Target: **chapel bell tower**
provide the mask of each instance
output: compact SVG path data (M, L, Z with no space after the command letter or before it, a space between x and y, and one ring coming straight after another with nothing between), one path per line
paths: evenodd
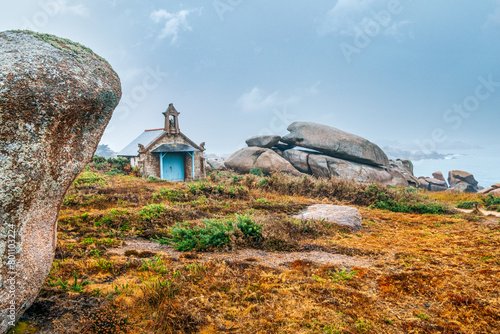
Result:
M170 103L168 108L163 114L165 117L165 124L164 129L167 134L179 134L180 132L178 119L178 115L180 114L175 108L172 103Z

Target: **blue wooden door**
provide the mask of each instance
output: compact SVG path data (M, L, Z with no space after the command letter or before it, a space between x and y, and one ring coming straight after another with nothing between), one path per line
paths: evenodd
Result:
M185 177L184 176L184 154L180 153L167 153L163 159L163 174L162 178L169 181L184 181Z

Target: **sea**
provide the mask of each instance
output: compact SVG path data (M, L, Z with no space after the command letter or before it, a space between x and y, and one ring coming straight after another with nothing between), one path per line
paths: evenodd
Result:
M425 160L413 161L414 167L414 173L417 177L421 176L432 177L432 172L441 171L447 179L448 172L452 170L461 170L466 171L474 175L480 186L488 187L496 183L500 183L500 148L484 148L480 149L448 152L444 151L437 152L446 155L446 159L436 160Z

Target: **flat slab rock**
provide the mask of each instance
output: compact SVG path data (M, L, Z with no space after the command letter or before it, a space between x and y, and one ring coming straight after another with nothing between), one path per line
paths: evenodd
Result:
M323 204L316 204L306 208L306 210L298 215L294 216L294 218L304 220L324 220L328 222L347 227L355 232L359 231L361 229L362 221L362 217L359 211L355 208L346 206L342 206Z
M389 161L387 155L375 144L359 136L325 125L309 122L293 122L287 129L290 133L282 137L282 141L289 144L315 150L334 157L364 164L378 166L389 166Z
M271 148L278 143L281 139L281 137L276 135L264 135L260 136L255 136L251 137L246 140L246 144L250 147L254 147Z

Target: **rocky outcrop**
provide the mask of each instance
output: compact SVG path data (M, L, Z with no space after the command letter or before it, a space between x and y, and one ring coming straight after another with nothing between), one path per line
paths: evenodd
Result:
M476 193L483 187L479 187L477 182L472 174L464 171L455 170L449 172L448 180L449 182L449 186L446 181L442 172L434 172L432 178L426 177L419 177L419 187L431 191L450 191L459 192ZM480 191L482 193L487 193L491 190L487 189Z
M297 122L290 125L288 129L291 133L284 137L274 136L256 136L247 140L248 148L236 152L225 162L225 166L240 173L248 173L251 168L261 168L264 172L273 171L283 171L290 174L297 175L303 173L326 178L339 178L364 183L378 183L383 185L404 187L411 186L415 187L419 186L419 180L414 176L412 163L408 160L388 160L384 152L376 145L358 136L327 126L314 123ZM275 143L271 148L267 148L271 143ZM276 154L272 154L265 150L271 150Z
M486 188L479 191L479 193L485 195L489 195L500 196L500 183L498 183Z
M428 190L433 191L446 191L448 188L447 182L436 178L426 178L426 180L429 184L429 186Z
M461 183L472 185L473 187L477 187L478 186L478 182L477 182L472 174L465 171L455 170L449 172L448 181L449 184L451 188L452 188Z
M288 149L283 152L283 157L287 160L298 170L303 173L305 173L312 174L311 169L309 165L308 156L309 158L309 153L300 150L292 149Z
M478 192L477 188L467 183L458 183L448 189L448 191L460 192L471 193L476 193Z
M389 168L392 173L397 172L404 176L408 186L415 187L416 189L419 185L419 180L414 176L413 169L413 165L411 161L409 160L404 160L399 159L395 160L390 160Z
M0 36L0 223L0 332L5 334L34 300L47 277L54 257L58 211L67 189L92 156L121 96L120 79L107 62L85 47L73 42L53 36L22 32L2 32Z
M495 189L489 193L487 194L490 195L500 197L500 189Z
M362 217L360 213L357 209L352 207L321 204L315 204L317 205L312 205L306 208L306 210L298 215L294 216L294 218L306 221L311 220L323 220L349 229L355 232L360 231L362 224Z
M478 187L478 183L472 174L465 171L455 170L450 171L448 175L449 191L463 192L472 193L477 193L479 189Z
M446 182L446 180L442 172L441 171L437 171L432 174L433 178L438 179L436 180L444 181L447 187L449 185Z
M261 169L264 173L281 172L296 176L303 175L299 171L292 166L292 164L270 149L255 147L250 147L239 150L232 155L225 161L225 166L240 173L249 173L251 169L256 168Z
M224 165L224 160L220 158L207 158L206 161L208 166L213 169L218 170L226 170L225 163Z
M436 191L444 191L448 190L448 186L446 182L446 181L435 178L425 177L421 177L417 180L419 180L419 188L426 189L426 190L435 192Z
M246 144L250 147L272 148L274 146L280 142L281 138L280 136L274 135L264 135L260 136L255 136L251 137L246 140Z
M359 163L377 166L389 166L389 161L387 156L378 146L363 138L340 130L329 126L308 122L294 122L288 128L289 133L282 138L283 142L315 150L334 157Z
M361 164L324 155L309 154L309 165L314 176L328 178L332 177L355 181L361 183L377 183L385 185L406 187L408 184L404 176L400 173L396 171L392 171L387 168L383 168Z

